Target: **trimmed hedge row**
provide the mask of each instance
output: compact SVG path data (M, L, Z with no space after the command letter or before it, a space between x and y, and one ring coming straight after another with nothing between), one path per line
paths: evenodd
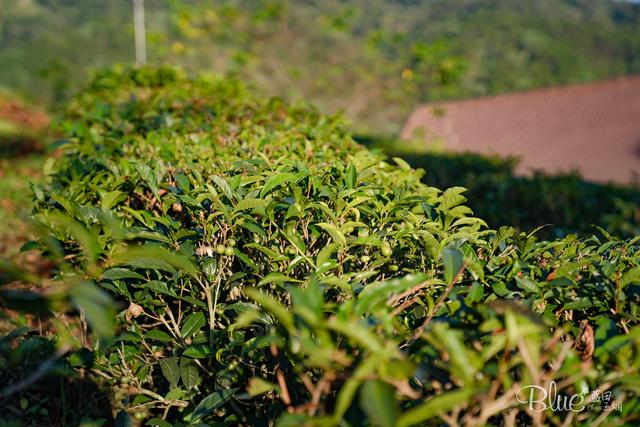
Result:
M586 182L577 174L546 175L541 173L528 177L516 176L514 172L518 160L510 158L487 157L471 153L458 153L434 152L418 153L397 148L403 143L390 139L361 136L355 139L368 146L381 149L390 156L400 156L412 166L427 171L423 178L423 182L442 188L461 186L470 190L464 195L468 198L468 204L478 216L485 219L491 227L509 225L528 232L546 225L535 233L541 237L551 239L565 236L572 233L588 236L596 232L596 226L604 227L609 233L622 237L632 237L640 233L640 189L632 186L627 187Z
M631 423L639 410L636 377L640 360L638 239L624 242L608 236L542 242L508 228L491 230L466 207L461 187L442 191L419 182L422 175L397 158L392 163L354 143L337 118L324 116L305 106L288 106L277 100L255 99L235 81L185 76L171 68L106 70L69 106L68 137L44 187L37 187L34 219L49 232L39 243L62 266L58 280L98 285L119 304L115 337L74 344L91 352L83 371L111 391L119 422L132 415L151 425L300 425L411 425L533 423L559 424L568 416L577 424L594 422L605 414L610 422ZM531 385L548 388L553 380L563 396L584 393L579 412L529 409L518 390ZM610 412L587 403L586 390L610 391L623 407ZM94 331L109 330L109 318L86 304L79 304Z

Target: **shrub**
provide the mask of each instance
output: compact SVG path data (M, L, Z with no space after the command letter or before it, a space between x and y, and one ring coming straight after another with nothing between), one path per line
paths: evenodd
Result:
M57 223L52 226L67 255L76 258L78 267L106 255L106 265L114 266L100 275L101 284L131 307L122 316L136 319L126 351L132 351L124 366L118 354L123 345L120 341L105 351L105 363L116 381L142 370L141 385L159 381L147 371L158 350L148 351L135 343L147 336L164 354L176 356L196 372L200 382L215 377L228 387L244 385L255 370L224 372L241 355L243 338L228 335L227 328L237 315L251 307L242 298L245 287L264 287L284 297L285 285L317 281L331 286L326 290L336 302L368 283L408 272L436 272L439 252L446 244L463 238L472 241L480 237L481 220L465 217L469 212L455 188L443 193L419 183L419 175L400 162L403 167L389 166L382 158L358 147L343 131L339 120L322 116L307 108L290 108L278 101L257 101L242 93L235 82L186 79L167 69L155 74L145 69L122 75L104 73L70 106L71 134L63 156L54 167L49 187L38 191L37 220L49 224L51 212L64 211L96 234L94 245L84 258L67 230ZM123 240L152 247L165 261L150 260L147 255L118 243ZM188 384L192 400L215 387L195 392L193 382ZM188 356L207 359L208 368L188 361ZM158 252L158 242L178 253L170 255ZM177 384L167 381L159 387L166 392ZM212 348L217 348L217 360L212 359ZM120 87L112 82L121 77Z
M610 233L623 237L632 237L640 233L640 191L639 187L600 184L585 181L577 174L548 175L540 173L527 177L514 175L517 159L509 158L488 157L470 153L425 152L419 153L399 149L400 144L396 140L363 136L356 139L367 145L380 148L389 155L401 157L413 167L425 169L424 181L441 188L460 186L470 189L465 195L471 208L480 217L486 219L491 227L510 225L529 232L545 224L536 234L548 238L562 237L572 233L579 233L585 237L595 233L595 225L605 227Z
M68 137L44 187L35 187L35 220L50 231L44 242L70 264L57 277L78 283L97 284L121 304L115 337L91 342L94 377L112 390L114 406L152 425L271 425L277 418L279 425L400 425L453 423L560 422L554 411L533 412L515 400L518 387L558 382L560 393L577 394L586 388L612 391L625 407L609 416L621 422L631 420L638 408L637 387L628 380L640 363L638 316L638 244L605 237L544 242L509 229L489 230L464 204L461 187L442 191L419 182L422 175L397 158L392 166L383 157L361 148L346 134L339 119L321 115L306 106L287 106L280 101L255 99L235 81L186 77L172 68L103 71L69 108ZM108 321L86 304L82 308L92 326ZM603 411L584 409L580 421L595 421Z

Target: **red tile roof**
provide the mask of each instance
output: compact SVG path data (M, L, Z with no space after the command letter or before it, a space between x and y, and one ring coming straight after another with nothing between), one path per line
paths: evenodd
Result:
M469 151L488 155L515 156L521 159L517 172L523 175L538 170L550 173L568 172L577 169L586 180L602 182L638 183L640 174L640 75L608 81L538 90L460 101L429 104L419 107L409 118L402 132L402 137L407 139L420 135L428 140L441 139L446 149L461 152Z

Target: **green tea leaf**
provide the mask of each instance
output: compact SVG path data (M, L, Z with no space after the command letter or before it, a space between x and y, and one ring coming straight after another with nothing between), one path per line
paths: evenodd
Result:
M273 175L267 179L260 192L260 197L263 198L275 188L279 185L297 180L300 177L296 174L292 173L278 173L280 174Z
M197 332L206 324L206 320L205 316L203 312L195 312L191 314L183 321L181 329L181 334L182 338L189 338Z
M112 268L103 272L101 278L104 280L113 280L130 279L134 279L145 280L144 276L140 275L140 274L125 268L121 268L115 267L117 268Z
M162 372L164 376L170 384L172 389L176 387L180 379L180 370L177 357L170 357L159 360L159 362Z
M249 382L247 389L248 394L253 397L266 393L275 389L275 385L258 377L253 377Z
M111 336L114 331L114 303L110 296L92 282L80 282L71 288L69 292L74 305L83 311L86 315L90 326L98 335Z
M515 277L518 287L530 293L536 293L539 291L539 287L537 283L533 280L527 277L519 277L517 276Z
M187 347L182 354L183 356L195 359L202 359L211 356L213 353L212 349L208 345L202 344L195 344Z
M277 272L272 272L263 278L258 284L258 286L264 286L262 285L273 283L278 284L282 284L288 282L296 283L300 283L303 281L288 276L284 274Z
M242 199L236 204L232 213L235 214L238 212L246 210L252 210L258 208L264 209L269 203L267 200L262 199L250 198L247 199Z
M346 239L344 235L339 228L334 225L327 223L317 223L316 225L321 228L328 232L336 244L342 246L346 246Z
M189 421L192 423L196 423L208 414L227 403L231 399L238 389L236 388L232 388L230 389L220 390L210 394L201 401L196 407L190 417Z
M153 427L172 427L174 426L170 423L166 421L159 418L153 418L149 420L148 420L145 425Z
M225 194L229 200L233 200L233 194L229 185L225 179L219 176L215 175L211 177L212 181L222 190L223 194Z
M167 333L163 331L156 329L152 330L151 330L144 335L144 338L148 340L152 340L162 342L172 342L173 338Z
M357 177L357 171L355 166L351 163L347 166L347 168L345 174L345 179L346 187L349 189L353 189L356 187Z
M120 191L114 190L115 191L104 192L100 192L101 200L101 208L105 211L112 209L115 205L122 201L126 199L126 195Z
M367 381L361 386L360 395L360 406L367 415L373 425L381 427L392 427L396 425L399 413L393 387L386 383L381 381Z
M247 288L244 292L264 309L274 315L282 324L285 328L291 331L293 330L293 321L292 314L280 303L274 298L266 294L255 288Z
M444 272L445 282L449 284L453 282L458 274L461 270L464 264L463 252L457 248L447 247L443 249L441 254L444 267Z
M450 391L431 398L426 402L408 410L398 417L397 427L406 427L421 424L435 417L440 413L445 413L457 406L461 406L467 403L474 393L474 389L470 387Z
M169 272L179 271L193 276L197 275L198 270L189 258L180 254L171 252L161 247L153 245L148 245L144 246L121 246L116 249L108 260L108 264L113 265L128 265L136 268L149 269L156 269Z
M188 391L195 387L200 383L200 377L197 366L187 358L180 358L180 376L184 385Z

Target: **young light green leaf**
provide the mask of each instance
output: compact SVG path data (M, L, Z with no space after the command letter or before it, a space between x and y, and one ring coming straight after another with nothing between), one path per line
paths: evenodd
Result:
M356 187L357 177L357 172L356 167L352 164L354 163L350 163L347 167L347 168L345 172L345 179L346 187L349 189L353 189Z
M250 396L254 397L268 392L274 389L275 385L259 377L252 377L248 384L247 391Z
M292 315L290 311L274 298L266 294L255 288L248 288L244 290L246 295L258 303L264 309L274 315L287 330L293 331L294 327Z
M344 235L340 229L333 224L325 223L321 222L316 224L319 228L320 227L329 233L335 243L341 246L346 246L346 239Z
M294 181L299 178L299 175L294 173L282 173L273 175L267 179L260 192L260 197L263 198L275 188L279 185L289 182Z
M327 326L331 329L347 337L373 353L378 353L382 352L384 348L383 345L378 338L375 333L359 324L351 323L333 317L327 322Z
M157 178L155 172L147 165L143 163L137 163L136 168L141 178L146 181L153 193L157 200L160 198L159 193L159 187Z
M215 280L217 272L217 258L207 258L202 264L202 270L204 274L208 281L212 282Z
M120 191L115 190L107 192L100 191L101 201L101 207L103 211L108 211L117 204L122 201L126 199L126 195Z
M444 275L446 284L451 284L455 280L457 275L459 274L463 267L464 263L463 253L460 249L451 247L447 247L443 249L441 254L444 267Z
M179 271L194 276L198 274L198 270L190 259L184 255L169 251L159 246L153 245L147 245L143 246L121 246L115 249L113 253L108 260L108 265L128 265L136 268L149 269L156 269L171 272Z
M620 281L620 285L621 289L632 283L640 283L640 267L638 267L630 269L623 274L621 279Z
M229 200L233 200L233 194L229 185L225 179L221 177L215 175L211 177L212 181L217 185L228 198Z
M285 259L285 257L281 254L265 246L255 243L251 243L244 246L247 248L254 248L261 252L267 256L273 261L275 261Z
M440 206L440 208L446 211L451 209L466 202L466 197L460 195L468 190L462 187L451 187L446 189L442 196L442 200Z
M265 208L269 203L267 200L254 198L241 199L237 204L236 204L232 213L235 214L238 212L246 210L252 210L258 208Z

